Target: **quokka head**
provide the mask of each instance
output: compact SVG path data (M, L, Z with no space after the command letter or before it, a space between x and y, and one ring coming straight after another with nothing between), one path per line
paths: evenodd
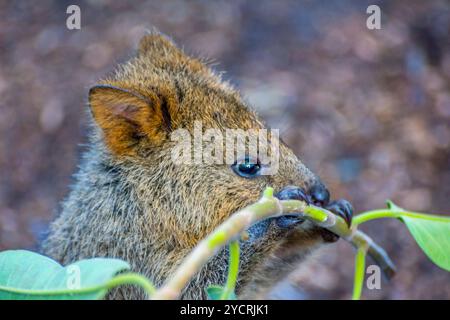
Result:
M96 128L94 139L95 144L121 173L121 179L126 179L136 192L141 209L148 222L148 231L153 238L170 238L174 250L185 250L191 248L234 212L257 200L267 186L273 187L282 199L292 198L306 200L324 206L329 203L329 193L317 176L310 171L283 142L279 141L275 131L266 131L269 159L276 159L276 168L249 152L240 157L236 144L227 145L227 130L232 129L245 133L258 132L267 127L248 106L233 87L198 59L188 56L169 39L159 33L150 33L141 40L137 55L91 89L89 95L89 102ZM325 238L322 231L308 223L293 217L285 217L265 221L251 228L247 249L254 253L261 252L267 255L274 250L284 250L312 244ZM184 161L174 160L174 150L184 151ZM213 160L198 156L213 148ZM224 157L228 152L236 157L232 163ZM208 129L216 135L205 138ZM245 139L249 151L252 139ZM180 148L181 141L191 144Z

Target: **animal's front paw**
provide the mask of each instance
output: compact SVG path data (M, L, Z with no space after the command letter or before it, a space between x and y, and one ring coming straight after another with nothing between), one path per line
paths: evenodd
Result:
M350 229L353 215L353 208L349 201L348 201L344 199L340 199L340 200L333 201L328 204L325 208L330 211L338 215L344 219Z
M350 228L352 220L353 214L353 209L352 205L348 201L344 199L334 201L330 202L327 206L325 206L326 209L343 218L349 227ZM321 236L325 242L335 242L339 240L339 236L328 230L322 228L321 232Z
M310 199L306 193L302 188L294 186L287 186L275 195L278 199L283 200L298 200L303 201L310 204ZM295 215L285 215L280 217L276 218L276 222L279 227L284 228L289 228L302 223L305 220Z

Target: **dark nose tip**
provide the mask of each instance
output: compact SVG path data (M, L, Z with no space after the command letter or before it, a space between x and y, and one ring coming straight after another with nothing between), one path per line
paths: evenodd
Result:
M310 188L309 193L311 200L314 205L321 206L321 207L325 206L329 203L330 199L330 194L328 190L322 183L318 182L319 183L316 183Z

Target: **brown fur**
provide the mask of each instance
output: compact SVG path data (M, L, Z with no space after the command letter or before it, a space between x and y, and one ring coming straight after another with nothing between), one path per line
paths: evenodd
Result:
M70 194L63 204L62 213L51 225L49 236L43 243L43 252L65 264L88 257L115 257L127 260L134 270L150 277L159 287L197 243L234 212L257 200L265 186L271 186L278 190L288 185L296 185L307 189L318 180L297 158L286 145L281 144L279 169L276 175L247 179L237 176L228 165L175 165L171 160L171 150L175 143L170 140L170 132L178 128L186 128L192 132L194 120L201 120L204 127L221 129L231 128L246 130L264 128L263 124L241 99L238 92L200 61L186 55L164 36L153 33L142 38L137 56L118 68L116 72L91 89L89 99L93 118L89 149L85 154ZM294 269L307 253L320 243L320 230L306 222L289 229L278 227L273 220L267 220L249 229L250 239L242 244L242 258L238 289L239 297L259 298L281 278ZM205 298L204 288L208 285L223 283L226 276L227 254L225 249L205 266L184 291L183 298ZM144 297L142 291L128 286L114 291L108 298L140 299Z

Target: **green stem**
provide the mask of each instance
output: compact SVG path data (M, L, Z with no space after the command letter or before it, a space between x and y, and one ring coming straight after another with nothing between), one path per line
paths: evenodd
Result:
M229 249L229 258L228 275L226 284L225 289L221 295L220 300L225 300L230 299L230 296L234 291L236 285L239 269L240 249L238 240L230 242Z
M257 202L233 214L221 224L208 236L199 242L161 287L155 293L151 298L156 300L163 299L177 299L180 295L182 291L192 278L203 266L211 258L224 246L233 241L246 230L251 226L257 222L271 217L275 217L287 214L301 213L305 209L306 205L303 201L295 200L285 200L281 201L273 196L273 188L266 188L262 198Z
M308 218L321 222L323 222L328 219L327 218L328 216L326 212L324 212L323 208L319 208L312 205L309 206L304 209L305 216L306 214Z
M128 274L119 275L109 281L108 285L110 286L108 289L124 284L135 285L142 287L149 297L151 297L156 291L156 289L154 285L145 277L139 274L135 273L126 273Z
M396 211L394 211L387 209L382 209L378 210L374 210L365 212L358 215L353 218L352 223L355 226L368 221L376 219L385 218L396 218L400 217L400 213Z
M183 290L195 274L224 246L232 242L251 226L259 221L288 214L294 214L309 220L320 227L325 228L354 244L358 248L363 247L368 249L368 254L374 258L377 263L383 266L387 274L393 274L395 269L387 254L367 236L353 227L349 229L344 219L323 208L319 208L298 200L279 200L273 196L274 192L273 188L266 188L261 199L257 202L236 212L220 225L208 236L199 242L161 287L152 295L152 299L177 299ZM230 264L227 286L234 283L233 277L234 273ZM235 270L237 275L238 263ZM230 255L232 250L230 246Z
M406 216L414 218L419 218L429 220L438 221L442 221L447 222L446 218L435 215L426 214L406 211L401 210L383 209L378 210L374 210L365 212L358 215L353 218L352 225L355 226L371 220L383 218L401 218L402 216Z
M86 294L91 293L102 290L109 290L118 286L123 285L137 285L143 288L150 297L156 290L152 283L145 277L140 275L136 273L127 273L125 274L118 275L108 281L104 284L98 286L88 287L80 289L72 289L50 290L40 290L13 288L0 286L0 291L4 291L17 294L40 296L73 295Z
M352 299L355 300L359 300L361 297L364 280L365 270L365 264L366 248L362 247L359 247L356 254L355 259L355 264L354 283Z

